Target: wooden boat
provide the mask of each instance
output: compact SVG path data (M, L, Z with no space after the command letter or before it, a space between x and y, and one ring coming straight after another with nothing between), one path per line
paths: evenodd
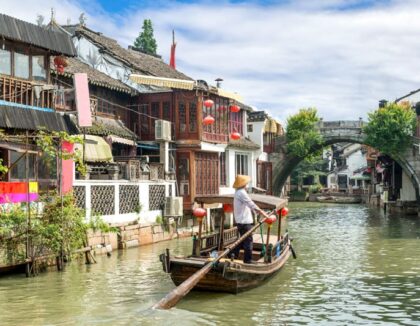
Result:
M281 223L278 223L277 234L273 235L267 234L262 236L258 233L253 235L253 259L256 263L250 264L243 263L243 249L237 259L223 258L198 283L192 290L196 290L237 293L257 286L272 277L284 266L291 254L291 240L288 234L281 234ZM216 233L203 236L199 235L194 237L192 255L184 257L172 257L167 249L165 253L160 256L164 271L170 274L173 281L176 285L180 284L204 266L227 247L238 239L237 227L224 230L221 222L222 228ZM250 194L250 196L258 206L264 209L279 210L287 204L286 200L271 196ZM224 196L198 197L194 200L203 205L220 203L233 204L233 194ZM262 252L265 246L265 254Z
M361 201L363 200L359 197L348 197L328 196L319 196L318 198L317 196L317 201L324 203L328 203L345 204L355 204L363 202Z

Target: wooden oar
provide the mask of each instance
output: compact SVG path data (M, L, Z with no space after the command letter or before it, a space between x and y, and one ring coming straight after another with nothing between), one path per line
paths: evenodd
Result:
M236 241L230 245L216 258L205 265L199 270L192 275L182 283L170 292L163 298L153 306L153 308L160 309L169 309L175 306L184 296L188 294L195 285L212 269L213 265L219 261L228 254L243 241L264 222L266 218L263 218L251 229L244 234ZM267 215L268 217L271 213Z

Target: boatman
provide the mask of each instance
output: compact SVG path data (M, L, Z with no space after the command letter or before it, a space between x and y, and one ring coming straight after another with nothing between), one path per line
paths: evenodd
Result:
M253 225L253 217L251 211L257 212L261 214L265 217L269 216L253 202L246 191L246 187L252 178L246 175L237 175L233 187L236 189L234 197L234 217L240 236L241 236L251 229ZM252 263L253 238L251 234L239 245L232 251L232 253L236 259L239 255L240 248L244 248L244 263Z

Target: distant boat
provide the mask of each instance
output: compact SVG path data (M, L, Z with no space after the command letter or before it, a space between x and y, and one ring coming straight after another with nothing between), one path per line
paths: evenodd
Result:
M316 198L318 202L327 203L347 204L355 204L363 202L361 201L363 200L359 197L347 197L327 196L320 196Z

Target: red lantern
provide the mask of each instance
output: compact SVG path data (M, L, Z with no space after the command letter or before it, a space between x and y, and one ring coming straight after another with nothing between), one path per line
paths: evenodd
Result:
M236 113L240 111L240 107L236 105L231 105L230 107L230 111Z
M210 125L214 123L215 121L215 120L211 115L207 115L203 120L203 124L206 125Z
M196 208L193 210L193 214L200 222L201 220L205 215L206 217L206 213L207 213L205 209L203 208Z
M273 215L275 214L271 215L264 220L264 222L270 226L274 223L277 221L275 220L277 220L275 215Z
M287 216L289 212L289 209L287 207L283 207L280 212L280 215L283 217Z
M223 209L225 213L231 213L233 212L233 208L232 204L223 204Z
M230 138L234 140L237 140L241 138L241 134L237 132L233 132L230 134Z
M64 74L64 66L60 65L57 65L56 68L57 72L62 74L63 72Z
M218 109L218 111L224 111L225 110L225 106L221 105L223 106L219 106Z
M210 108L214 105L214 101L213 101L209 99L208 99L204 101L204 106L208 108Z

